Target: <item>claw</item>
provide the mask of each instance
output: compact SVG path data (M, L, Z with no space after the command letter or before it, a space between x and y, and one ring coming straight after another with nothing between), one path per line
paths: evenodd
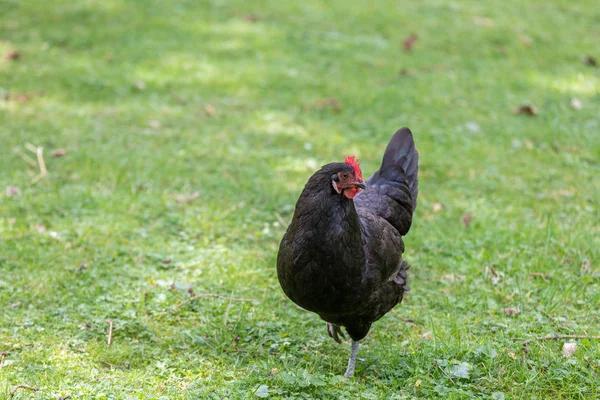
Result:
M340 326L327 322L327 331L330 337L334 339L337 343L341 343L342 342L340 338L340 336L344 339L346 338L343 332L340 327Z

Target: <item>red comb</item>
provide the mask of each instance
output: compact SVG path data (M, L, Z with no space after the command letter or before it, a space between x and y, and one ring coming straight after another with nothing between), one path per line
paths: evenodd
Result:
M353 169L357 178L361 180L363 179L362 177L362 173L360 169L360 165L357 159L356 160L354 156L347 156L345 160L345 163L351 166Z

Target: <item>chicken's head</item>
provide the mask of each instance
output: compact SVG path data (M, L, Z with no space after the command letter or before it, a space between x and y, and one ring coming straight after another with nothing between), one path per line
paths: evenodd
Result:
M333 188L338 194L342 194L349 199L352 199L359 193L360 189L366 189L366 184L362 177L362 173L358 161L354 156L348 156L345 161L345 163L335 163L340 166L331 176L331 180Z

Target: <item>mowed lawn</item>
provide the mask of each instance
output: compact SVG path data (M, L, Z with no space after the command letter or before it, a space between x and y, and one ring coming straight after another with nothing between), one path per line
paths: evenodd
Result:
M0 1L0 354L0 397L18 399L398 399L421 398L462 399L600 399L600 150L600 67L600 9L596 1L338 1L178 1L134 0L23 1ZM351 345L338 345L327 336L324 322L287 300L278 286L275 268L277 248L304 182L320 166L352 154L360 158L365 176L375 172L391 134L404 125L412 128L420 155L420 197L412 229L405 239L412 286L403 303L377 323L362 343L354 379L342 379ZM563 355L564 343L576 343L573 354ZM549 335L577 335L546 340L534 339ZM49 173L39 177L41 159Z

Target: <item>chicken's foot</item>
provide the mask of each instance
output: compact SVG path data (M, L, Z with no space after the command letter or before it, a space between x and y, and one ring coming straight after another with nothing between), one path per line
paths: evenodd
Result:
M345 340L345 336L341 329L341 327L332 323L327 322L327 331L330 337L334 339L337 343L341 343L340 335Z

